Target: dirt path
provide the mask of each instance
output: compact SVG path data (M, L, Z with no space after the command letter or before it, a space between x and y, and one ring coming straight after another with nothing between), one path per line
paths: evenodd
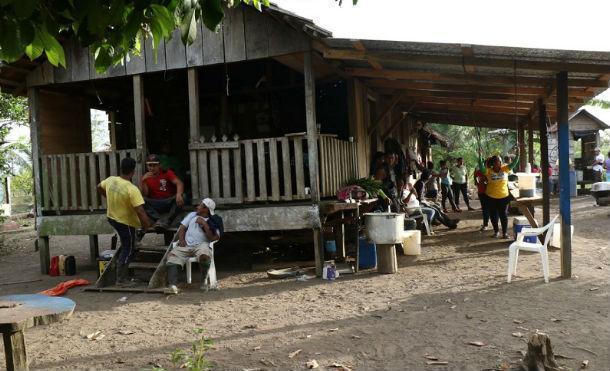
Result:
M263 272L220 273L221 291L204 293L192 289L171 297L153 294L133 295L85 292L74 288L68 296L78 303L73 317L63 323L27 330L26 337L32 369L135 369L172 366L168 354L177 349L187 349L195 339L194 329L202 327L215 344L208 356L220 370L265 369L305 369L305 362L315 358L323 370L336 362L360 370L431 370L440 369L463 370L501 369L520 358L528 337L537 330L548 333L556 352L572 359L559 359L560 364L577 370L584 359L589 360L589 370L605 370L610 368L609 276L610 208L594 207L591 197L574 199L573 216L575 227L573 251L573 280L559 280L559 249L550 251L551 282L544 285L538 255L521 254L516 280L506 284L507 243L489 238L489 233L478 233L478 212L463 214L466 219L455 232L437 226L437 236L424 238L422 255L414 261L408 257L400 257L398 275L381 275L371 272L342 277L332 284L317 279L302 283L294 280L270 281ZM14 247L9 255L0 255L0 282L40 278L37 255L32 250L32 232L5 235L3 243ZM88 262L88 241L86 237L52 238L52 253L75 254L78 262ZM42 281L18 285L0 286L0 295L35 292L52 286L62 278L44 276ZM107 336L97 342L84 339L81 335L100 330ZM426 354L448 362L448 366L426 366ZM78 277L94 279L95 273L89 269ZM109 246L109 235L101 239L102 246ZM472 341L483 341L483 347L466 344ZM299 349L300 353L291 359L288 354ZM129 335L120 335L119 330L134 331ZM519 331L524 337L512 336ZM116 301L126 295L125 302Z

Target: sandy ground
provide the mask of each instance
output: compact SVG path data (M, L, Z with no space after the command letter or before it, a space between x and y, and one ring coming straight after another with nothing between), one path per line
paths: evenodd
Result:
M560 252L556 248L550 252L551 282L544 284L538 255L522 253L519 260L518 275L512 283L506 284L507 242L491 239L488 232L478 233L478 212L462 213L465 220L455 232L437 226L437 236L424 238L421 256L416 259L400 257L398 274L382 275L369 271L343 277L331 283L316 279L302 283L293 279L270 281L263 271L219 272L221 291L202 293L194 287L178 295L103 293L83 292L81 288L72 289L67 296L78 303L73 316L62 323L30 329L25 333L31 369L150 369L157 365L170 369L169 353L177 349L187 349L197 337L192 330L202 328L215 344L207 355L219 370L267 369L304 370L306 361L315 359L323 370L337 362L357 370L471 370L504 369L521 358L519 351L526 350L526 339L536 331L547 333L553 342L555 352L566 357L557 361L570 369L578 369L583 360L589 360L588 370L606 370L610 368L609 276L610 208L594 207L591 197L579 197L573 201L574 238L573 251L573 280L560 280ZM14 285L0 285L0 295L37 292L61 281L61 277L41 277L31 231L1 235L3 247L12 251L0 256L0 283L18 280L43 279L36 282ZM58 237L51 240L52 254L73 254L83 266L88 260L88 241L86 237ZM101 330L106 336L98 341L85 340L82 335ZM447 366L426 365L426 354L448 362ZM95 279L95 273L90 267L80 266L80 278ZM109 246L109 235L101 239L102 246ZM468 345L472 341L484 342L484 347ZM134 331L129 335L121 335L120 330ZM289 354L300 349L300 353L291 358ZM126 295L125 302L116 301Z

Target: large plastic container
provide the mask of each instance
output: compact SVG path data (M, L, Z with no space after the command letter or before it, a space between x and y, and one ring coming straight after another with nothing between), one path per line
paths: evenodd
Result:
M377 263L377 258L376 247L374 243L370 242L364 237L360 237L359 240L359 269L371 269L376 267Z
M513 231L516 241L517 235L522 229L527 227L527 228L531 227L526 217L515 217L513 220ZM535 236L528 236L524 237L524 242L536 243L539 239Z
M402 232L402 240L403 250L405 255L414 255L416 256L421 254L421 231L417 230L407 230Z
M550 245L554 247L559 248L561 247L560 240L561 242L561 224L559 223L555 223L553 227L553 234L552 238L550 242ZM573 224L572 226L571 224L571 234L573 237L574 228Z
M394 244L402 242L402 233L404 229L404 225L405 213L392 213L385 212L381 213L364 213L367 235L369 239L377 244Z
M523 198L524 197L536 197L536 180L539 173L516 173L518 178L519 192L519 197Z
M577 196L577 178L576 173L574 170L570 170L570 197L574 197Z

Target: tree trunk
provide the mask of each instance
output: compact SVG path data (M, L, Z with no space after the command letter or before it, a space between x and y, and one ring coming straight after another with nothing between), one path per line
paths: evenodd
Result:
M534 334L528 342L528 349L523 361L522 370L533 371L552 371L561 370L555 360L550 339L546 334Z

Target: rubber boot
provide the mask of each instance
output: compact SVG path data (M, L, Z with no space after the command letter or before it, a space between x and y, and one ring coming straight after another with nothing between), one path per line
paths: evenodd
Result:
M133 287L137 285L137 283L130 280L129 275L129 269L128 265L117 265L117 276L116 285L120 287Z
M175 264L167 264L166 266L168 278L168 286L164 289L164 293L169 295L174 294L178 294L179 290L177 286L179 271L180 266Z

